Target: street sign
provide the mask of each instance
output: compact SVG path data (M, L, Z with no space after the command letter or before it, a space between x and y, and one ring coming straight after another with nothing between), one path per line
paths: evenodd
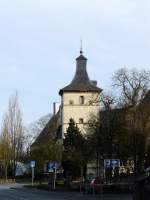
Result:
M53 163L49 162L48 165L48 172L53 172L55 168L55 163Z
M104 162L104 168L110 168L113 167L111 168L120 167L120 160L118 159L105 159Z
M30 167L33 168L35 167L35 160L31 160L33 161L30 161Z
M114 167L119 167L120 165L120 160L118 159L112 159L111 162L111 166Z

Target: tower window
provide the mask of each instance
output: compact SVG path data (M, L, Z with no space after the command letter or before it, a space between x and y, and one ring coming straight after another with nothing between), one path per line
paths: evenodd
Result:
M69 100L69 104L72 105L74 104L74 101L73 100Z
M79 102L80 104L84 104L84 96L80 96L79 98Z
M79 118L79 123L82 124L83 124L84 120L83 122L83 118Z

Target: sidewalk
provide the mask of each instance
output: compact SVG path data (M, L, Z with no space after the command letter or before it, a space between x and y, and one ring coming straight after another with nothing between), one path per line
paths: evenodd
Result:
M16 183L5 183L7 184L3 183L5 184L0 184L0 190L8 189L13 188L23 188L24 184Z

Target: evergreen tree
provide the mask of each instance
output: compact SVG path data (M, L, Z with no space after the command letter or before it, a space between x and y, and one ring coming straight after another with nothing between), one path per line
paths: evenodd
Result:
M73 149L77 151L81 146L82 145L83 145L85 139L83 135L81 133L78 127L75 123L75 122L71 117L69 124L66 135L65 136L64 145L65 149L73 150L71 149Z
M79 176L83 177L83 170L86 165L87 160L86 157L86 148L87 150L86 140L84 136L82 134L78 127L75 123L75 121L71 118L69 122L69 124L66 135L65 134L64 145L63 164L66 172L70 174L72 177Z

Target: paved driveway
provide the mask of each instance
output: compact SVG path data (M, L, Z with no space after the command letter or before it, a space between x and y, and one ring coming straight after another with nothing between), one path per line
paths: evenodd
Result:
M10 186L4 187L0 186L0 200L96 200L100 199L105 200L132 200L131 196L126 194L118 195L110 195L112 194L100 196L98 195L85 195L75 192L52 192L34 189L31 189L20 187L7 188Z

